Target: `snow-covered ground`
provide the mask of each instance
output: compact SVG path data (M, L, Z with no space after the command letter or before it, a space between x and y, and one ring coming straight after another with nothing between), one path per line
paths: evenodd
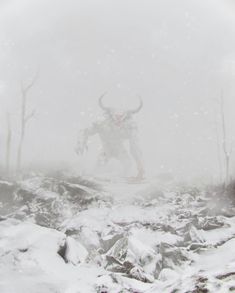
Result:
M196 293L219 292L223 293L235 291L235 210L232 203L204 190L193 187L162 186L153 179L140 183L129 183L120 180L112 181L102 179L67 177L57 178L41 176L36 176L17 182L0 181L0 293L122 293L126 292L139 293L181 293L192 292Z

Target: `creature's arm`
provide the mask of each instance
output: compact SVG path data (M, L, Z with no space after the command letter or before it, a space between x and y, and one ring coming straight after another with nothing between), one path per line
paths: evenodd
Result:
M139 141L137 131L138 130L134 129L129 141L130 147L130 152L136 163L138 172L137 177L141 179L143 178L144 174L143 156L141 150L139 146Z
M80 155L84 154L84 152L88 150L88 141L89 137L94 135L98 132L97 127L98 126L94 123L91 127L85 129L80 132L75 150L78 155Z

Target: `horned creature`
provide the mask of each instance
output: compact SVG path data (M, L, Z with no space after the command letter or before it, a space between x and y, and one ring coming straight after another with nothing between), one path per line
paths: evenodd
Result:
M142 153L139 146L137 126L133 119L133 115L137 113L142 109L143 105L142 99L139 96L139 105L135 109L129 110L121 110L105 106L103 99L106 93L99 98L99 105L104 113L104 118L100 121L93 123L92 126L82 131L77 143L76 152L78 155L82 155L88 148L88 143L89 137L98 134L102 145L102 149L98 158L98 166L104 165L112 159L114 159L118 161L122 167L124 176L129 174L131 163L131 156L136 165L137 173L136 179L142 179L144 175L144 170L142 157ZM129 151L126 144L129 143Z

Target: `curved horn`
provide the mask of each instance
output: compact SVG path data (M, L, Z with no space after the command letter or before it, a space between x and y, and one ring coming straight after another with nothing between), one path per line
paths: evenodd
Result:
M143 102L141 97L139 96L138 95L139 101L139 105L136 109L132 110L130 110L131 115L132 114L135 114L139 112L142 108L143 106Z
M105 106L104 107L103 101L103 97L108 93L106 92L100 96L99 101L99 105L101 109L105 111L109 110L109 108Z

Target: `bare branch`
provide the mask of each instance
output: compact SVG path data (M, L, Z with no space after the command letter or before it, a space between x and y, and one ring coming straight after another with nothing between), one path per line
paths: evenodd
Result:
M216 142L217 152L217 156L219 171L219 177L221 182L222 182L223 174L223 168L221 154L221 149L220 136L218 124L218 116L216 115L216 111L214 108L214 118L215 128ZM217 101L218 103L218 100Z
M12 137L11 120L11 116L9 112L7 112L6 115L6 123L7 129L6 146L6 172L7 176L9 174L10 164L11 147Z
M220 104L220 110L221 114L222 126L223 142L223 148L225 153L227 154L227 150L226 143L227 139L226 130L225 121L224 108L224 104L223 91L221 91Z
M35 108L34 110L33 110L26 116L24 122L25 120L25 123L29 122L29 120L30 120L35 116L36 110Z
M230 147L229 155L231 156L231 155L233 151L233 142L232 140Z
M221 91L220 102L220 109L222 132L222 146L224 154L225 172L225 187L229 182L230 165L232 150L232 143L229 150L227 135L227 131L225 117L224 103L223 90Z
M39 74L39 70L38 70L35 75L31 82L26 86L23 85L23 82L21 82L21 90L24 96L25 95L26 95L28 91L32 88L38 78Z
M17 170L20 171L21 167L21 160L25 134L27 123L35 116L35 112L37 111L34 110L29 113L28 113L27 109L27 105L28 91L32 88L36 81L38 77L39 73L39 71L37 71L34 77L30 83L26 86L23 85L23 82L21 82L21 91L22 95L21 108L21 131L20 138L17 155Z

